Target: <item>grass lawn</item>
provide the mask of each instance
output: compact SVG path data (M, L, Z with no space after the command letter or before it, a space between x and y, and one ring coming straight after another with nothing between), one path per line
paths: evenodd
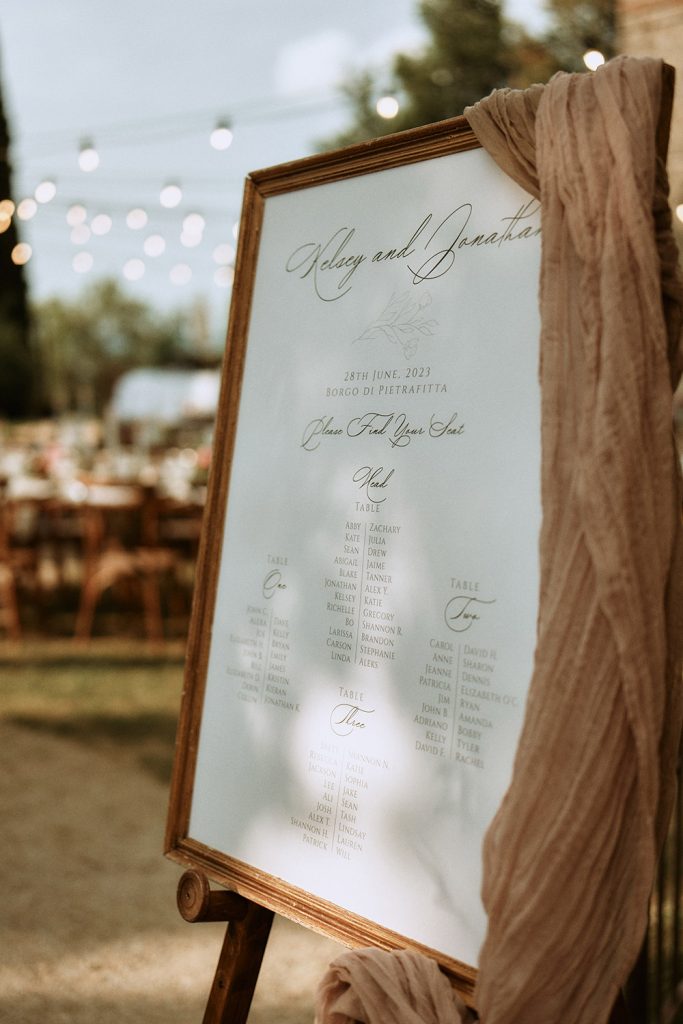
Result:
M34 652L22 651L20 656L0 655L0 717L27 728L49 732L81 743L106 747L133 759L160 780L167 781L170 776L183 675L182 654L151 656L142 650L139 654L86 651L75 654L67 649L60 652L37 648Z

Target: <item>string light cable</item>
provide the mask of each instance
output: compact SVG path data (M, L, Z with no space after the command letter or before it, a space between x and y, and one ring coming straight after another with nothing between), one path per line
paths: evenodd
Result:
M77 274L110 269L115 263L128 281L140 280L148 273L167 273L174 284L188 283L199 259L206 269L213 266L214 282L221 287L231 286L235 252L225 238L236 238L244 175L234 174L234 159L226 169L224 155L250 126L313 118L346 109L348 101L337 91L294 94L285 100L274 97L251 99L232 105L230 115L204 110L117 121L93 126L86 135L63 128L20 134L15 140L19 181L34 181L30 188L21 188L16 202L0 195L0 234L15 222L21 239L10 258L24 266L41 255L63 262L67 259ZM167 167L169 162L160 160L160 146L179 142L200 135L229 173L199 174L194 170L162 177L155 165ZM125 171L116 167L114 151L139 147L138 169L127 160ZM395 116L393 97L380 97L383 116ZM36 164L50 167L49 173L31 173Z

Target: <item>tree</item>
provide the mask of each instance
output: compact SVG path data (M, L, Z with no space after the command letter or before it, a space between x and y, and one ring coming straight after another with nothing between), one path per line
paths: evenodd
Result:
M27 415L33 409L35 394L29 338L30 325L27 298L27 292L23 266L15 264L12 259L12 252L19 241L15 219L11 216L12 176L10 158L10 131L3 103L2 84L0 79L0 203L5 203L0 210L0 417L17 418Z
M608 59L616 54L616 13L614 0L548 0L548 10L553 22L543 42L561 69L569 71L581 71L585 70L582 58L586 50L597 49Z
M349 128L323 144L323 148L342 146L454 116L492 90L501 87L524 88L535 82L545 81L557 71L582 69L581 57L588 47L602 47L607 56L612 56L614 41L614 0L549 0L552 23L548 33L540 38L533 37L521 26L507 21L503 18L500 0L421 0L418 13L431 35L425 47L418 55L398 54L392 63L390 89L401 101L398 115L390 120L381 117L374 108L379 92L375 75L365 72L350 80L342 89L350 102L352 121Z
M195 366L205 361L192 353L192 327L180 312L163 318L149 305L126 294L116 281L104 279L83 292L75 303L52 297L35 308L36 335L40 357L44 394L49 411L58 414L74 411L90 414L102 414L117 379L126 370L140 366Z
M333 140L333 145L343 145L453 116L494 88L507 84L514 62L514 49L506 34L499 0L421 0L419 12L432 38L419 55L398 54L393 61L391 90L401 97L400 113L388 122L375 111L377 89L373 76L367 72L349 82L344 91L351 102L353 122L350 128Z

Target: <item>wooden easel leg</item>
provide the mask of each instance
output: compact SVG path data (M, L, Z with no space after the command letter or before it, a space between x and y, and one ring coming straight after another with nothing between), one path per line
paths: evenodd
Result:
M189 870L180 878L177 894L177 906L183 918L189 922L212 921L229 921L202 1024L246 1024L247 1019L274 916L273 912L232 892L221 890L211 890L208 879L201 871Z
M274 916L273 912L252 903L243 921L229 922L203 1019L203 1024L246 1024L258 976Z

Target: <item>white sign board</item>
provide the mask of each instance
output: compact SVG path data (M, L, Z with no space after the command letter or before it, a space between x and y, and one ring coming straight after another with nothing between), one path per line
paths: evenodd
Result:
M232 317L227 375L241 373L241 388L227 380L222 410L226 426L213 457L217 467L199 584L209 593L196 614L182 756L177 771L173 847L249 896L301 920L339 936L325 921L348 915L344 938L354 943L354 920L374 923L385 943L427 948L444 964L475 966L487 923L480 899L482 839L508 785L533 663L538 605L538 538L540 526L540 396L538 382L540 215L538 203L502 173L482 149L452 145L453 132L442 153L392 158L390 166L345 166L343 152L327 178L318 158L287 168L261 173L259 201L246 208L234 303L249 295Z

